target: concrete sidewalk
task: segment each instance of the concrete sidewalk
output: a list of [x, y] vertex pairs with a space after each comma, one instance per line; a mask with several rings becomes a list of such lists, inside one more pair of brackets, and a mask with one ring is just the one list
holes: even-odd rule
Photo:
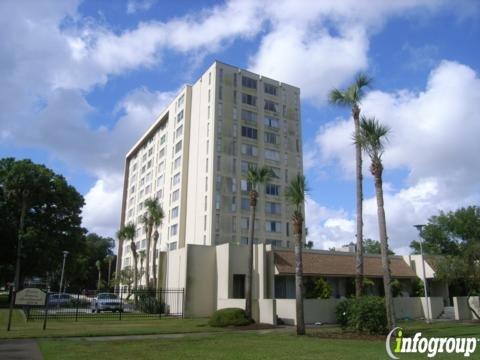
[[11, 360], [42, 360], [43, 358], [37, 343], [35, 340], [23, 340], [25, 339], [17, 340], [13, 339], [11, 340], [0, 340], [0, 359]]

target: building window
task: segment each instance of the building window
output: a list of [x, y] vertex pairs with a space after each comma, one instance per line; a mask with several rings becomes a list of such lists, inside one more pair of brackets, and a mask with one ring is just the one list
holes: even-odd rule
[[219, 86], [219, 92], [218, 96], [219, 100], [223, 100], [223, 87], [221, 86]]
[[243, 109], [242, 109], [241, 113], [241, 117], [243, 121], [255, 123], [257, 122], [257, 114], [254, 112]]
[[270, 100], [265, 100], [264, 103], [264, 110], [271, 111], [276, 113], [278, 109], [278, 104]]
[[258, 153], [258, 150], [256, 146], [247, 144], [242, 144], [241, 147], [241, 151], [243, 155], [249, 156], [256, 157]]
[[172, 194], [172, 202], [174, 202], [178, 200], [179, 198], [179, 190], [175, 190]]
[[249, 162], [245, 161], [241, 161], [241, 172], [244, 173], [249, 173], [247, 172], [251, 169], [256, 169], [257, 167], [258, 166], [254, 163]]
[[256, 96], [251, 95], [243, 93], [242, 94], [242, 103], [245, 104], [253, 106], [256, 106], [256, 100], [257, 100]]
[[245, 197], [242, 197], [241, 200], [241, 209], [244, 210], [249, 210], [250, 206], [250, 199]]
[[174, 186], [180, 183], [180, 173], [178, 173], [174, 175], [172, 185], [173, 183], [173, 187]]
[[280, 124], [278, 119], [271, 117], [265, 117], [264, 120], [264, 125], [269, 128], [275, 129], [279, 129], [280, 128]]
[[242, 86], [244, 87], [253, 89], [257, 89], [257, 80], [244, 76], [242, 76]]
[[221, 204], [221, 196], [219, 192], [217, 192], [215, 198], [215, 206], [216, 210], [220, 210]]
[[237, 73], [234, 73], [233, 76], [233, 84], [236, 88], [237, 84], [237, 80], [238, 82], [237, 76], [238, 78]]
[[180, 140], [175, 146], [175, 153], [179, 153], [177, 152], [181, 151], [182, 147], [182, 140]]
[[235, 89], [233, 92], [233, 103], [236, 104], [237, 104], [237, 92]]
[[179, 98], [177, 102], [177, 106], [180, 107], [184, 104], [184, 97], [185, 97], [183, 93]]
[[265, 132], [264, 135], [265, 144], [266, 143], [275, 145], [278, 144], [278, 135], [277, 135], [273, 133]]
[[282, 242], [281, 240], [267, 239], [266, 240], [266, 244], [269, 244], [273, 246], [271, 247], [278, 247], [276, 248], [282, 247]]
[[232, 232], [236, 232], [237, 223], [236, 222], [236, 217], [234, 216], [232, 216]]
[[241, 229], [246, 230], [248, 230], [249, 226], [249, 218], [247, 217], [242, 217], [241, 220]]
[[174, 219], [178, 217], [179, 207], [178, 206], [174, 207], [171, 211], [171, 219]]
[[222, 81], [223, 81], [223, 79], [224, 73], [223, 68], [219, 68], [219, 80]]
[[177, 249], [177, 242], [173, 242], [169, 243], [169, 250], [172, 251]]
[[278, 196], [279, 196], [280, 192], [280, 186], [275, 184], [266, 184], [266, 190], [265, 190], [267, 195]]
[[257, 139], [257, 129], [249, 127], [243, 126], [242, 127], [242, 136], [245, 137], [253, 139]]
[[232, 297], [235, 298], [240, 299], [244, 299], [245, 297], [245, 275], [243, 274], [233, 274], [233, 292]]
[[176, 131], [176, 138], [180, 137], [182, 135], [183, 129], [183, 125], [182, 125], [178, 127]]
[[175, 224], [170, 227], [170, 235], [172, 236], [176, 236], [178, 232], [178, 224]]
[[253, 189], [251, 183], [248, 181], [244, 179], [242, 179], [240, 183], [241, 185], [241, 191], [246, 192], [248, 192], [252, 190]]
[[164, 147], [160, 150], [159, 155], [159, 159], [160, 159], [165, 156], [165, 147]]
[[281, 203], [267, 202], [265, 204], [265, 212], [268, 214], [280, 214], [281, 212]]
[[176, 158], [174, 162], [174, 169], [178, 169], [180, 167], [181, 163], [181, 156], [180, 156]]
[[264, 92], [271, 95], [276, 96], [277, 94], [277, 87], [271, 84], [265, 83], [264, 84]]
[[268, 160], [278, 162], [280, 161], [280, 152], [273, 150], [269, 149], [265, 149], [265, 159]]
[[177, 118], [177, 124], [181, 122], [183, 120], [184, 116], [184, 110], [182, 110], [178, 113]]
[[267, 220], [265, 224], [266, 224], [266, 232], [274, 232], [276, 233], [281, 232], [281, 222], [275, 221], [269, 221]]
[[149, 160], [147, 164], [147, 169], [150, 169], [152, 165], [152, 160]]

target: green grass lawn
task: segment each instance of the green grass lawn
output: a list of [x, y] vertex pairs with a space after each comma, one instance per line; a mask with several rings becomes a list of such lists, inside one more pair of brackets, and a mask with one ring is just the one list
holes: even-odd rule
[[209, 327], [207, 323], [209, 319], [198, 319], [162, 318], [161, 319], [151, 318], [129, 318], [121, 320], [108, 319], [103, 317], [92, 319], [80, 319], [76, 323], [74, 319], [56, 320], [48, 320], [46, 331], [42, 331], [43, 321], [39, 320], [26, 322], [23, 312], [18, 310], [14, 312], [11, 331], [7, 333], [8, 310], [4, 309], [0, 309], [0, 339], [13, 338], [65, 337], [80, 336], [78, 337], [98, 336], [121, 335], [159, 334], [166, 333], [205, 332], [222, 331], [222, 329]]
[[[165, 338], [150, 340], [113, 341], [61, 340], [49, 340], [40, 342], [40, 348], [46, 360], [61, 359], [82, 359], [86, 357], [90, 359], [217, 359], [326, 359], [330, 360], [345, 359], [387, 359], [384, 340], [359, 340], [325, 339], [312, 336], [298, 337], [291, 332], [279, 332], [263, 334], [253, 333], [233, 333], [229, 332], [206, 336], [192, 335], [181, 338]], [[450, 328], [446, 326], [440, 326], [438, 334], [430, 328], [430, 334], [439, 336], [444, 333], [451, 335], [463, 332], [461, 324]], [[426, 354], [400, 354], [400, 359], [427, 359]], [[446, 354], [448, 355], [437, 355], [434, 359], [460, 359], [464, 356]], [[479, 349], [469, 359], [480, 359]], [[470, 326], [466, 326], [465, 332], [480, 331], [474, 329]]]

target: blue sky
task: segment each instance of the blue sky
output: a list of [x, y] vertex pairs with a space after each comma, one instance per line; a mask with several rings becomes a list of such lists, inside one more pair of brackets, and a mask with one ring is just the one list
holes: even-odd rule
[[[377, 117], [392, 128], [391, 140], [385, 156], [386, 213], [391, 245], [398, 253], [408, 253], [408, 244], [416, 237], [412, 224], [423, 222], [436, 213], [480, 202], [480, 165], [475, 155], [480, 153], [477, 107], [480, 102], [479, 58], [480, 8], [478, 1], [406, 0], [401, 2], [337, 0], [333, 1], [176, 1], [145, 0], [111, 1], [7, 1], [0, 2], [0, 74], [3, 81], [0, 100], [0, 155], [34, 159], [61, 173], [85, 196], [84, 224], [89, 230], [111, 236], [119, 224], [123, 158], [127, 150], [184, 83], [192, 83], [215, 58], [301, 87], [305, 169], [310, 186], [306, 214], [310, 237], [318, 248], [327, 248], [354, 241], [354, 194], [352, 128], [349, 110], [330, 106], [325, 99], [330, 88], [347, 86], [359, 71], [368, 72], [375, 80], [362, 105], [363, 113]], [[371, 178], [365, 165], [365, 234], [377, 239], [376, 210]]]

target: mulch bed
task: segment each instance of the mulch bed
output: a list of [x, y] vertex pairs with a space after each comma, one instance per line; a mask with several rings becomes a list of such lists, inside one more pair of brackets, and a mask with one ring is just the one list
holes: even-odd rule
[[238, 330], [263, 330], [274, 329], [279, 328], [279, 326], [275, 326], [270, 324], [256, 323], [252, 323], [252, 324], [241, 326], [231, 326], [227, 328]]
[[385, 340], [385, 335], [371, 335], [371, 334], [351, 332], [346, 331], [344, 332], [307, 332], [307, 336], [325, 339], [351, 340], [363, 340], [374, 341]]

